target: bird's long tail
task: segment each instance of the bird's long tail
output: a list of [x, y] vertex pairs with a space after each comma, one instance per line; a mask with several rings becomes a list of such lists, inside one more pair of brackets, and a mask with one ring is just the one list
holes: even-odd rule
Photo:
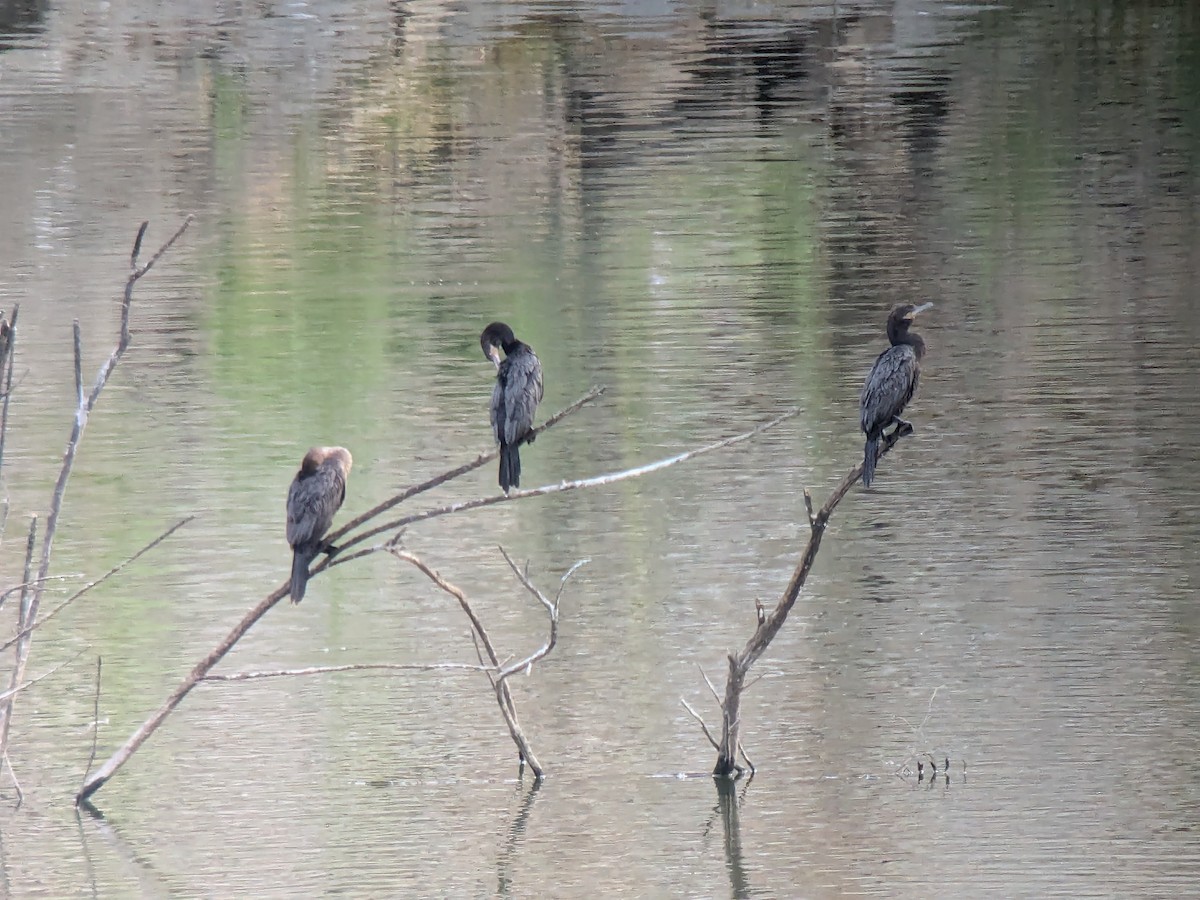
[[499, 485], [506, 492], [512, 487], [519, 487], [521, 468], [518, 443], [512, 444], [502, 444], [500, 450]]
[[308, 577], [309, 564], [316, 556], [298, 548], [294, 549], [291, 579], [290, 596], [292, 603], [298, 603], [304, 598]]
[[869, 487], [874, 475], [878, 450], [878, 438], [868, 438], [865, 443], [862, 480], [865, 487]]

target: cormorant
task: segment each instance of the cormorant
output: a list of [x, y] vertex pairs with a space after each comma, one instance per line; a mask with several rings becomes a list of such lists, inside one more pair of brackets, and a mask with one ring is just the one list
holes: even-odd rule
[[290, 596], [293, 603], [298, 603], [304, 596], [307, 582], [309, 565], [320, 552], [335, 553], [336, 548], [322, 540], [344, 499], [346, 482], [352, 466], [352, 458], [349, 451], [341, 447], [313, 447], [307, 453], [290, 486], [287, 501], [287, 539], [293, 550]]
[[864, 486], [869, 486], [873, 477], [878, 453], [878, 442], [885, 429], [894, 422], [899, 427], [912, 427], [898, 416], [912, 398], [917, 387], [920, 370], [920, 362], [925, 350], [924, 340], [917, 334], [908, 332], [915, 316], [934, 305], [926, 303], [920, 306], [908, 304], [895, 306], [891, 311], [887, 321], [887, 333], [891, 346], [878, 356], [863, 387], [860, 401], [861, 427], [866, 436], [862, 479]]
[[[490, 419], [495, 437], [500, 447], [499, 485], [507, 493], [511, 487], [519, 487], [521, 470], [519, 447], [521, 443], [534, 440], [531, 432], [535, 411], [543, 395], [543, 381], [541, 364], [532, 348], [517, 339], [509, 325], [494, 321], [483, 330], [480, 341], [484, 355], [496, 365], [497, 374], [490, 407]], [[502, 362], [500, 355], [501, 347], [506, 355]]]

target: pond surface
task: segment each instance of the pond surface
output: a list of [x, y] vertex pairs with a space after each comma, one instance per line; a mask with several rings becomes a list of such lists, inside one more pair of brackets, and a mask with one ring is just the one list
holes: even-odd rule
[[[198, 519], [37, 632], [29, 674], [67, 664], [19, 697], [9, 753], [26, 801], [3, 781], [0, 884], [9, 896], [845, 896], [913, 897], [1182, 896], [1200, 884], [1200, 453], [1200, 310], [1200, 8], [1190, 2], [858, 2], [840, 3], [7, 3], [0, 12], [0, 308], [20, 304], [15, 380], [2, 473], [8, 505], [0, 575], [18, 585], [29, 515], [46, 513], [73, 414], [70, 321], [81, 320], [87, 380], [113, 348], [133, 233], [148, 218], [152, 250], [192, 213], [192, 228], [135, 290], [132, 344], [94, 412], [67, 492], [47, 605], [98, 577], [188, 514]], [[100, 818], [71, 810], [91, 749], [96, 656], [103, 657], [98, 759], [103, 761], [242, 616], [288, 573], [282, 502], [309, 445], [344, 443], [356, 459], [341, 520], [486, 449], [492, 370], [477, 346], [480, 329], [502, 318], [539, 353], [545, 372], [544, 418], [601, 383], [607, 393], [523, 451], [525, 487], [620, 470], [747, 430], [794, 405], [800, 414], [752, 441], [633, 481], [430, 520], [407, 531], [405, 545], [470, 595], [504, 656], [529, 653], [545, 638], [546, 618], [495, 550], [503, 544], [548, 591], [577, 559], [590, 559], [565, 588], [558, 648], [513, 687], [522, 721], [550, 777], [531, 790], [482, 675], [462, 672], [356, 672], [200, 686], [95, 799]], [[894, 302], [935, 300], [919, 327], [930, 347], [908, 437], [838, 509], [794, 615], [753, 671], [742, 735], [759, 774], [722, 797], [707, 776], [715, 756], [679, 699], [720, 720], [700, 670], [715, 680], [785, 585], [807, 536], [802, 490], [821, 501], [862, 455], [857, 396]], [[301, 606], [278, 605], [219, 666], [225, 672], [338, 664], [475, 662], [462, 611], [417, 571], [381, 554], [315, 577]], [[494, 463], [405, 506], [413, 510], [495, 492]]]

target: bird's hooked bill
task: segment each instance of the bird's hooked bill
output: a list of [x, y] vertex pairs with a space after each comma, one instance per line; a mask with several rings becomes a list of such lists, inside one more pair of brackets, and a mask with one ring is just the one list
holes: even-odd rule
[[914, 316], [934, 306], [934, 302], [927, 302], [915, 307], [910, 314]]
[[497, 370], [498, 370], [501, 364], [501, 357], [499, 348], [495, 345], [490, 345], [487, 349], [487, 356], [493, 363]]

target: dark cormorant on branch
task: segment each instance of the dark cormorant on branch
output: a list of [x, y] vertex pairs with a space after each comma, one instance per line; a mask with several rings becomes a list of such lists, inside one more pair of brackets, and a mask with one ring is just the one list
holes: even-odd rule
[[289, 490], [287, 502], [287, 539], [293, 550], [290, 596], [293, 603], [298, 603], [304, 596], [307, 582], [309, 565], [320, 552], [333, 553], [337, 550], [322, 539], [344, 499], [346, 482], [352, 466], [352, 458], [349, 451], [341, 447], [314, 447], [306, 454]]
[[[543, 395], [543, 380], [541, 364], [531, 347], [516, 339], [511, 328], [503, 323], [495, 322], [488, 325], [481, 334], [480, 341], [484, 354], [498, 369], [490, 407], [490, 419], [496, 440], [500, 446], [499, 485], [506, 493], [512, 487], [519, 487], [521, 470], [519, 447], [521, 443], [534, 440], [531, 432], [535, 411]], [[501, 347], [506, 355], [502, 362], [500, 355]]]
[[912, 398], [917, 387], [920, 370], [920, 362], [926, 347], [920, 335], [908, 331], [916, 316], [934, 304], [927, 303], [920, 306], [900, 305], [892, 309], [887, 322], [887, 333], [891, 346], [878, 356], [863, 387], [860, 401], [861, 427], [866, 436], [862, 481], [868, 487], [873, 477], [878, 453], [878, 442], [886, 428], [894, 422], [899, 428], [912, 427], [898, 416]]

